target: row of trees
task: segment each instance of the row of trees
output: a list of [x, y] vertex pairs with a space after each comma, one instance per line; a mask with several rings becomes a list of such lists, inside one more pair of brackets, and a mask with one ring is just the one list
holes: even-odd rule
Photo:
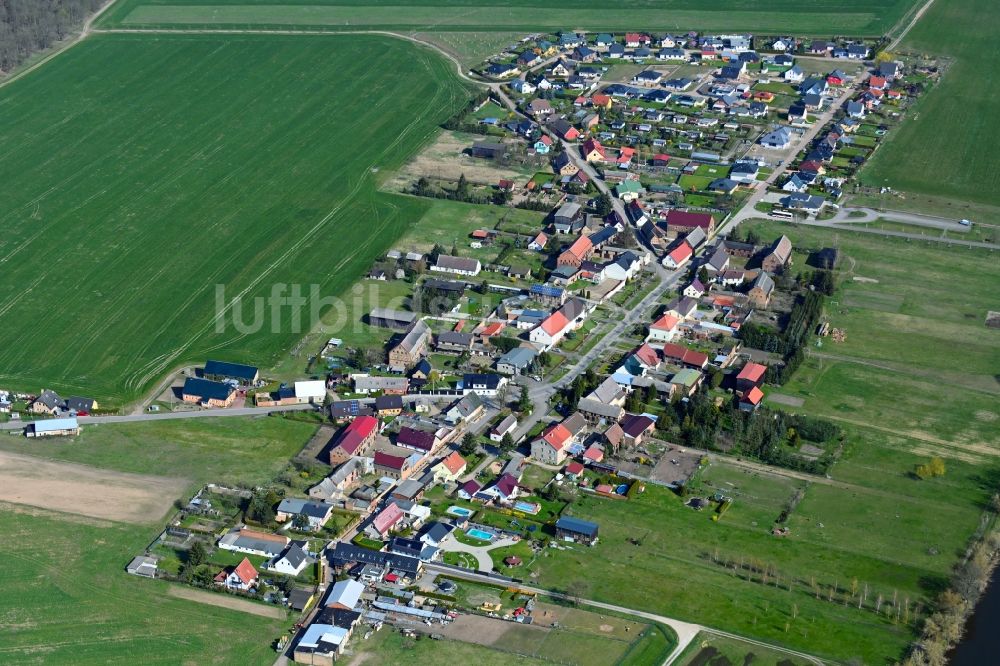
[[[949, 662], [949, 652], [963, 637], [967, 620], [974, 610], [977, 602], [989, 583], [1000, 552], [1000, 533], [993, 529], [976, 539], [966, 554], [965, 559], [954, 569], [950, 588], [941, 593], [934, 605], [934, 612], [925, 620], [920, 637], [913, 643], [907, 656], [903, 662], [903, 666], [946, 666]], [[1000, 506], [1000, 496], [994, 494], [989, 511], [995, 518]]]

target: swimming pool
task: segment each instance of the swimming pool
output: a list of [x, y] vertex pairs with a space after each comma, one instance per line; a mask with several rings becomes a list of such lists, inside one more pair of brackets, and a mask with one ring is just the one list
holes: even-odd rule
[[448, 514], [464, 518], [467, 518], [473, 515], [474, 511], [467, 508], [456, 506], [451, 506], [447, 511]]
[[470, 537], [484, 541], [492, 541], [494, 538], [494, 534], [478, 529], [473, 528], [466, 531], [466, 534]]
[[520, 512], [532, 515], [536, 515], [540, 510], [541, 506], [537, 503], [522, 501], [518, 501], [514, 503], [514, 509]]

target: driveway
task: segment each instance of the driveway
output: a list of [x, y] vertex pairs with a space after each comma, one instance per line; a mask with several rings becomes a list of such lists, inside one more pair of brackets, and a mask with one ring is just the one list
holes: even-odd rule
[[458, 552], [467, 553], [473, 556], [477, 559], [479, 571], [490, 572], [493, 570], [493, 561], [489, 554], [489, 551], [499, 548], [510, 546], [519, 542], [510, 538], [505, 537], [497, 539], [488, 546], [473, 546], [459, 542], [453, 534], [449, 534], [440, 544], [441, 550], [445, 552]]

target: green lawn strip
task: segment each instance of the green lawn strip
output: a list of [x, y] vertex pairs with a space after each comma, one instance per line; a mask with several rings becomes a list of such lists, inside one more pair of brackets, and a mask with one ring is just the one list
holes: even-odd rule
[[[406, 663], [412, 666], [437, 666], [443, 663], [472, 663], [482, 666], [510, 666], [512, 656], [508, 652], [481, 645], [454, 640], [435, 640], [425, 637], [413, 639], [405, 637], [387, 625], [367, 639], [363, 639], [363, 634], [357, 636], [352, 642], [353, 656], [346, 657], [344, 662], [346, 666], [365, 663], [390, 664]], [[546, 660], [522, 656], [518, 656], [518, 663], [534, 666], [551, 663]]]

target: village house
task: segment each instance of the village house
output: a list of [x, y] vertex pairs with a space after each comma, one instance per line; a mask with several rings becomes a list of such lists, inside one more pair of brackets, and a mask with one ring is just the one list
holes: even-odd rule
[[187, 377], [182, 390], [182, 400], [187, 403], [198, 404], [209, 407], [216, 407], [223, 408], [231, 406], [237, 395], [236, 389], [230, 384], [194, 377]]
[[299, 516], [304, 517], [300, 520], [305, 521], [304, 528], [313, 531], [321, 529], [329, 519], [333, 509], [333, 505], [327, 503], [295, 498], [283, 498], [276, 510], [275, 520], [280, 523], [290, 520], [294, 523], [299, 520]]
[[353, 420], [335, 436], [329, 455], [329, 463], [335, 467], [346, 462], [355, 456], [366, 456], [374, 446], [379, 429], [379, 423], [377, 419], [371, 416], [362, 416]]
[[228, 567], [215, 576], [214, 582], [218, 585], [230, 590], [239, 591], [248, 591], [256, 585], [260, 574], [257, 571], [245, 556], [239, 564], [234, 567]]
[[531, 443], [531, 455], [534, 460], [543, 464], [560, 465], [568, 455], [568, 448], [572, 441], [572, 435], [563, 424], [554, 424], [548, 428], [536, 439]]
[[380, 418], [389, 418], [397, 416], [401, 414], [403, 410], [403, 401], [401, 396], [397, 395], [382, 395], [375, 398], [375, 414]]
[[410, 328], [399, 342], [390, 349], [388, 357], [390, 367], [408, 369], [417, 363], [425, 353], [431, 337], [431, 330], [423, 320], [417, 320]]
[[761, 272], [754, 281], [748, 293], [749, 302], [753, 307], [760, 308], [766, 308], [769, 306], [771, 297], [775, 287], [773, 279], [767, 273]]
[[509, 414], [490, 430], [489, 435], [491, 441], [497, 442], [501, 442], [506, 435], [512, 435], [518, 424], [517, 418], [513, 414]]
[[662, 316], [650, 325], [648, 334], [646, 338], [646, 342], [662, 343], [671, 341], [676, 335], [678, 331], [679, 318], [671, 314], [667, 313]]
[[473, 421], [479, 418], [485, 410], [485, 406], [482, 401], [482, 399], [476, 392], [471, 392], [466, 394], [449, 408], [445, 411], [444, 416], [446, 423], [454, 426], [461, 422], [466, 422]]
[[315, 500], [330, 501], [346, 496], [358, 484], [359, 480], [365, 469], [364, 458], [351, 458], [339, 466], [327, 477], [308, 491], [308, 495]]
[[557, 260], [557, 266], [571, 266], [579, 268], [582, 263], [589, 255], [593, 247], [592, 243], [588, 236], [581, 236], [566, 250], [560, 254]]
[[686, 240], [681, 240], [663, 259], [663, 266], [672, 270], [678, 269], [687, 263], [693, 255], [693, 248], [688, 244]]
[[782, 235], [772, 246], [761, 262], [761, 267], [764, 271], [775, 273], [789, 266], [791, 262], [792, 246], [791, 242], [786, 235]]
[[765, 375], [767, 370], [767, 366], [752, 362], [747, 362], [737, 375], [736, 380], [736, 390], [738, 394], [744, 394], [748, 392], [753, 388], [759, 387], [763, 384]]
[[454, 451], [434, 465], [431, 469], [435, 483], [454, 482], [465, 473], [467, 466], [467, 461], [456, 451]]
[[398, 456], [386, 453], [378, 450], [374, 455], [374, 465], [376, 474], [390, 478], [400, 480], [406, 479], [412, 473], [412, 469], [417, 462], [421, 459], [421, 455], [416, 453], [409, 456]]
[[709, 213], [705, 213], [689, 211], [682, 211], [678, 209], [672, 209], [668, 211], [665, 219], [668, 228], [668, 232], [677, 235], [688, 233], [698, 229], [709, 235], [714, 232], [716, 221], [714, 216]]
[[405, 426], [400, 429], [395, 442], [398, 447], [404, 448], [424, 453], [432, 452], [441, 442], [436, 438], [435, 433], [419, 430]]
[[530, 369], [536, 357], [536, 352], [532, 349], [528, 347], [516, 347], [503, 355], [497, 360], [496, 367], [498, 372], [508, 375], [519, 375]]
[[472, 277], [478, 275], [482, 268], [480, 262], [476, 259], [457, 257], [444, 254], [440, 254], [431, 269], [433, 271], [441, 272]]
[[367, 394], [381, 392], [385, 394], [393, 394], [402, 395], [407, 392], [409, 383], [407, 378], [403, 377], [387, 377], [364, 375], [353, 375], [353, 381], [355, 392], [363, 394]]

